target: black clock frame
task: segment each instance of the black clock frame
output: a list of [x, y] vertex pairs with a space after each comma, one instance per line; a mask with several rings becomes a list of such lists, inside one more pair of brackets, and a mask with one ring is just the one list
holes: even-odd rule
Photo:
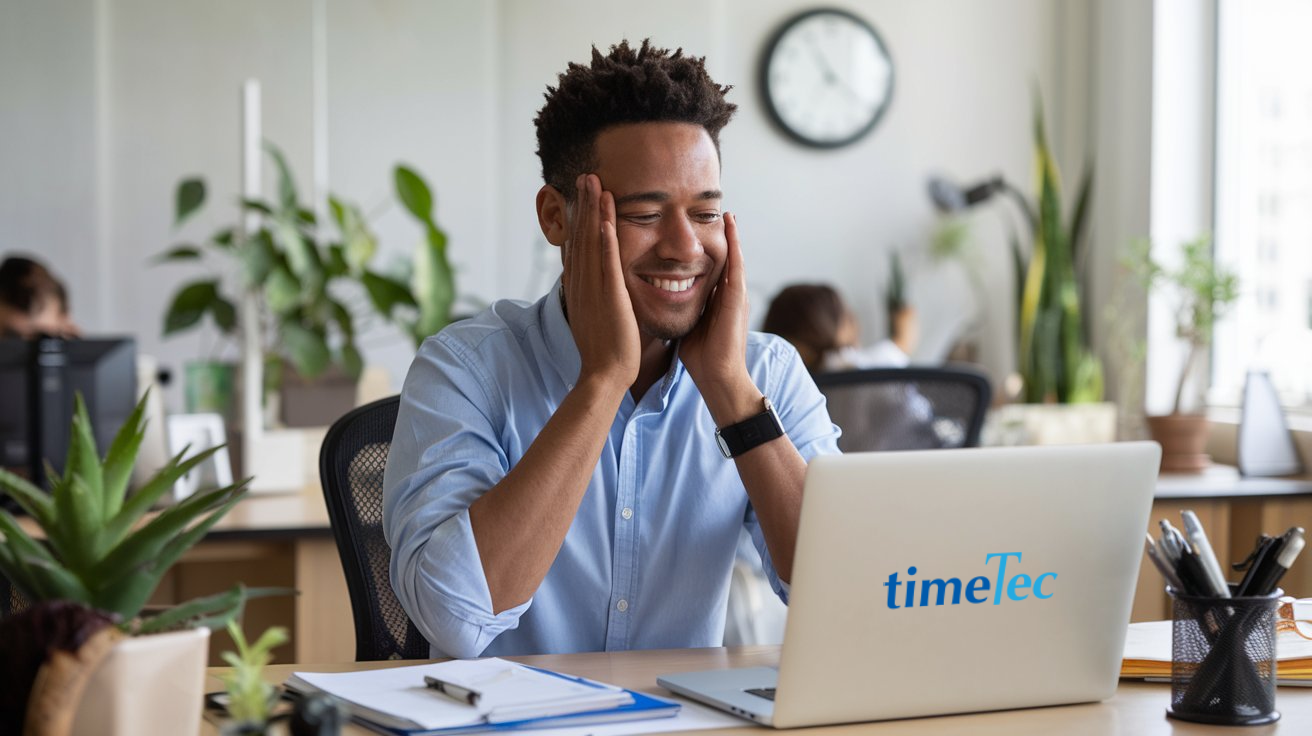
[[[862, 18], [849, 11], [838, 8], [827, 7], [811, 9], [790, 17], [779, 26], [765, 46], [759, 65], [758, 86], [768, 114], [777, 129], [794, 141], [813, 148], [834, 149], [849, 145], [863, 138], [880, 122], [891, 103], [896, 87], [896, 66], [888, 46], [875, 28]], [[815, 15], [838, 15], [850, 20], [869, 33], [888, 60], [893, 71], [890, 75], [887, 95], [883, 102], [865, 126], [847, 138], [836, 140], [816, 140], [808, 137], [791, 128], [783, 119], [777, 110], [769, 88], [769, 71], [770, 61], [784, 35], [797, 24]]]

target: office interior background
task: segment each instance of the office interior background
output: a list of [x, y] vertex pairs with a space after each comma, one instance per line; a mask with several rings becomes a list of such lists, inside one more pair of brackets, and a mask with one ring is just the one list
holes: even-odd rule
[[[740, 216], [756, 326], [771, 295], [790, 281], [833, 283], [856, 309], [865, 343], [885, 336], [889, 252], [900, 252], [923, 334], [912, 360], [935, 364], [964, 343], [999, 388], [1015, 366], [1013, 283], [1006, 229], [1020, 226], [1019, 211], [999, 199], [963, 213], [965, 258], [936, 258], [931, 244], [943, 222], [927, 197], [926, 182], [935, 173], [966, 184], [998, 174], [1034, 195], [1033, 102], [1041, 100], [1068, 199], [1085, 164], [1095, 169], [1085, 285], [1092, 343], [1104, 361], [1108, 395], [1126, 407], [1165, 412], [1180, 357], [1167, 306], [1148, 299], [1118, 266], [1129, 242], [1149, 235], [1165, 259], [1181, 240], [1215, 231], [1217, 256], [1241, 270], [1241, 303], [1219, 329], [1209, 397], [1215, 406], [1235, 402], [1247, 367], [1269, 367], [1289, 407], [1307, 406], [1312, 396], [1312, 255], [1307, 218], [1312, 187], [1312, 82], [1298, 72], [1309, 60], [1292, 33], [1312, 19], [1298, 0], [987, 0], [849, 0], [836, 4], [870, 22], [891, 52], [895, 79], [891, 105], [869, 136], [833, 151], [803, 147], [780, 133], [767, 114], [757, 78], [765, 45], [781, 23], [815, 4], [796, 0], [672, 0], [662, 3], [512, 0], [239, 0], [217, 3], [160, 0], [4, 0], [0, 16], [0, 251], [36, 253], [68, 284], [74, 316], [87, 334], [129, 334], [175, 373], [191, 358], [237, 355], [210, 327], [163, 339], [163, 314], [178, 285], [197, 276], [194, 264], [156, 264], [153, 259], [173, 244], [195, 241], [238, 218], [240, 89], [245, 79], [260, 81], [263, 136], [284, 151], [306, 201], [321, 207], [328, 192], [363, 206], [386, 257], [405, 258], [423, 236], [391, 193], [390, 167], [403, 161], [429, 177], [457, 271], [458, 312], [503, 297], [535, 299], [559, 274], [558, 253], [541, 238], [532, 204], [540, 179], [532, 122], [543, 92], [569, 61], [586, 61], [592, 47], [645, 38], [701, 56], [741, 109], [722, 136], [725, 206]], [[407, 337], [380, 325], [361, 340], [367, 364], [384, 367], [397, 390], [414, 350]], [[206, 208], [180, 231], [172, 228], [174, 186], [186, 176], [204, 176], [211, 196]], [[1131, 336], [1148, 341], [1146, 386], [1126, 374], [1136, 364], [1113, 344], [1126, 326]], [[182, 410], [177, 381], [167, 394], [171, 410]], [[273, 192], [273, 168], [266, 164], [264, 192]]]

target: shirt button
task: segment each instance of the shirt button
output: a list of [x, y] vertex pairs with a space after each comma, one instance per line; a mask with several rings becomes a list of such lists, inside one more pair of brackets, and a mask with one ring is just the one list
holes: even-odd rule
[[619, 612], [623, 613], [627, 611], [629, 606], [627, 599], [620, 599], [616, 606]]
[[633, 510], [627, 507], [622, 510], [621, 515], [624, 520], [630, 520], [633, 515]]

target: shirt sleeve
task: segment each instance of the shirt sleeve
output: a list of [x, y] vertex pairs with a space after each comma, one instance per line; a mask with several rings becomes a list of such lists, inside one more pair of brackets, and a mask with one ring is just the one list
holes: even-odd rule
[[[754, 376], [758, 386], [771, 400], [788, 437], [807, 463], [817, 456], [840, 453], [836, 442], [842, 431], [830, 420], [824, 395], [818, 389], [795, 349], [783, 339], [770, 336], [758, 336], [766, 341], [763, 346], [764, 358], [760, 363], [762, 373]], [[763, 567], [772, 588], [784, 603], [788, 604], [790, 585], [779, 580], [754, 508], [749, 503], [745, 519], [745, 525], [761, 558]]]
[[468, 506], [505, 476], [510, 464], [498, 438], [499, 413], [492, 382], [480, 372], [462, 344], [441, 334], [424, 342], [404, 382], [395, 431], [384, 479], [384, 531], [391, 550], [390, 579], [400, 603], [438, 655], [463, 658], [476, 657], [502, 632], [517, 627], [520, 616], [530, 607], [532, 600], [494, 615], [491, 596], [469, 520]]

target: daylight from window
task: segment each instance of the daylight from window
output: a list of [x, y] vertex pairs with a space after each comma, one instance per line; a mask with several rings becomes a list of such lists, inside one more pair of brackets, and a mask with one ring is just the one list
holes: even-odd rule
[[1312, 73], [1312, 46], [1305, 37], [1312, 26], [1312, 3], [1305, 0], [1221, 0], [1218, 21], [1216, 256], [1239, 272], [1242, 296], [1230, 316], [1219, 326], [1214, 345], [1213, 396], [1217, 403], [1237, 403], [1248, 369], [1268, 370], [1286, 406], [1312, 410]]

